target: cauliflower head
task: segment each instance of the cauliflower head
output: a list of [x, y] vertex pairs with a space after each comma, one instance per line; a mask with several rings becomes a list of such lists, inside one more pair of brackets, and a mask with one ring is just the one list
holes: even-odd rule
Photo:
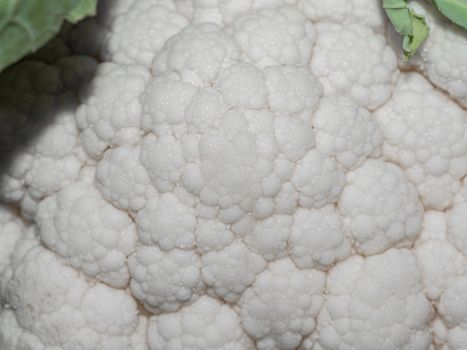
[[369, 0], [99, 0], [98, 15], [64, 31], [43, 50], [0, 74], [0, 350], [375, 350], [467, 350], [467, 76], [465, 66], [467, 35], [447, 26], [423, 3], [416, 8], [424, 12], [434, 32], [408, 66], [399, 61], [393, 34], [377, 2]]

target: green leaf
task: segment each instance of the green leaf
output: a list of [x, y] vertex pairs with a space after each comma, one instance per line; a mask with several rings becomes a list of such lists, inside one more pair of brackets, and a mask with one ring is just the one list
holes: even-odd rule
[[68, 19], [73, 23], [86, 16], [94, 14], [97, 0], [0, 0], [0, 72], [8, 66], [14, 63], [26, 55], [35, 51], [57, 34], [64, 20]]
[[396, 31], [404, 37], [402, 43], [404, 54], [404, 60], [407, 61], [411, 58], [426, 39], [429, 33], [429, 28], [424, 17], [415, 13], [407, 4], [407, 0], [383, 0], [383, 7], [391, 23]]
[[417, 14], [411, 9], [410, 10], [411, 20], [413, 29], [411, 35], [406, 35], [403, 40], [404, 61], [408, 61], [423, 43], [426, 39], [429, 33], [429, 28], [424, 17]]
[[66, 19], [73, 24], [76, 23], [85, 17], [90, 16], [92, 16], [96, 14], [96, 10], [97, 0], [80, 0], [77, 5], [71, 10]]
[[467, 30], [467, 0], [431, 0], [431, 2], [435, 4], [440, 12], [449, 19], [456, 24]]

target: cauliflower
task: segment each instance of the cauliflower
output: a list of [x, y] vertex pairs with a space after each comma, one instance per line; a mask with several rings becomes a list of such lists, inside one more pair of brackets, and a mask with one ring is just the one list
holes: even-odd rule
[[396, 68], [397, 64], [396, 56], [383, 35], [376, 32], [372, 29], [357, 22], [346, 24], [322, 21], [316, 25], [317, 35], [316, 43], [310, 64], [310, 68], [322, 84], [327, 95], [344, 95], [350, 97], [360, 106], [373, 110], [380, 106], [389, 99], [397, 74]]
[[368, 349], [376, 347], [382, 349], [428, 349], [431, 342], [431, 335], [428, 326], [432, 316], [432, 308], [423, 291], [416, 259], [413, 253], [405, 249], [397, 249], [393, 248], [381, 254], [364, 259], [360, 256], [351, 257], [331, 271], [327, 278], [327, 286], [328, 296], [327, 301], [318, 319], [318, 329], [315, 335], [316, 339], [311, 339], [305, 344], [305, 348], [310, 348], [315, 340], [317, 349]]
[[420, 195], [427, 207], [442, 210], [452, 205], [454, 197], [461, 187], [461, 180], [467, 173], [467, 135], [466, 112], [441, 92], [433, 88], [426, 79], [416, 73], [407, 73], [401, 77], [395, 89], [392, 99], [376, 113], [376, 118], [380, 123], [385, 139], [383, 146], [383, 153], [385, 158], [398, 164], [405, 169], [412, 182], [416, 184]]
[[446, 25], [427, 4], [416, 4], [417, 11], [424, 11], [433, 32], [409, 65], [398, 61], [399, 50], [379, 2], [367, 0], [100, 0], [97, 15], [65, 30], [44, 49], [0, 74], [0, 350], [467, 350], [467, 202], [467, 82], [462, 55], [467, 45], [465, 34]]
[[416, 12], [426, 17], [426, 21], [430, 29], [430, 34], [423, 45], [414, 57], [414, 59], [417, 70], [422, 71], [433, 84], [446, 92], [463, 107], [467, 107], [467, 86], [466, 81], [467, 77], [466, 73], [464, 56], [467, 51], [466, 35], [464, 30], [451, 22], [423, 2], [417, 0], [412, 4]]

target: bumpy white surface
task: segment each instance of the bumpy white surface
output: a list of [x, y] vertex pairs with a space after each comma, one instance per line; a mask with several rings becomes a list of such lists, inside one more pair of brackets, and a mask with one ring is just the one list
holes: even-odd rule
[[127, 213], [119, 210], [103, 199], [100, 193], [95, 188], [83, 182], [77, 182], [69, 185], [60, 191], [44, 200], [39, 205], [36, 217], [38, 234], [45, 245], [62, 257], [72, 266], [81, 270], [86, 274], [115, 287], [123, 287], [129, 282], [129, 272], [126, 263], [127, 256], [134, 251], [137, 238], [136, 233], [136, 228]]
[[336, 94], [345, 95], [351, 98], [361, 106], [374, 109], [380, 106], [389, 99], [396, 76], [396, 67], [397, 63], [395, 54], [388, 45], [384, 36], [375, 32], [371, 29], [358, 23], [342, 24], [323, 22], [316, 25], [318, 34], [313, 56], [311, 62], [311, 70], [317, 76], [324, 87], [325, 95]]
[[292, 216], [284, 215], [275, 215], [263, 220], [258, 220], [253, 230], [246, 235], [244, 239], [244, 242], [255, 251], [261, 254], [267, 261], [275, 260], [286, 256], [288, 243], [291, 231], [293, 220]]
[[426, 13], [433, 33], [409, 66], [397, 62], [398, 49], [377, 0], [100, 0], [98, 15], [63, 33], [42, 51], [0, 74], [0, 350], [467, 350], [467, 193], [466, 78], [463, 60], [467, 39], [430, 13], [432, 5], [410, 1]]
[[244, 0], [240, 1], [236, 0], [193, 0], [192, 22], [197, 23], [210, 22], [222, 25], [225, 24], [230, 24], [238, 17], [246, 13], [262, 9], [272, 8], [273, 9], [278, 8], [284, 5], [292, 5], [296, 4], [297, 0]]
[[351, 246], [349, 241], [346, 236], [346, 232], [341, 218], [339, 214], [332, 205], [316, 210], [298, 209], [294, 215], [292, 231], [290, 238], [290, 253], [293, 260], [299, 268], [315, 268], [325, 270], [329, 269], [337, 262], [349, 257], [351, 253]]
[[210, 350], [238, 350], [242, 349], [247, 350], [254, 349], [253, 343], [243, 331], [238, 314], [227, 305], [220, 302], [207, 296], [204, 296], [191, 305], [183, 309], [179, 313], [162, 315], [151, 319], [148, 328], [148, 335], [149, 349], [154, 350], [162, 349], [181, 350], [199, 350], [203, 349]]
[[156, 53], [160, 51], [166, 40], [184, 28], [188, 23], [187, 19], [164, 2], [159, 2], [151, 0], [135, 1], [122, 15], [116, 18], [107, 37], [104, 39], [107, 43], [106, 51], [103, 55], [107, 59], [118, 63], [127, 64], [137, 63], [149, 67]]
[[400, 168], [393, 164], [378, 160], [367, 160], [362, 166], [347, 174], [348, 183], [345, 187], [339, 202], [339, 210], [344, 218], [344, 222], [350, 232], [351, 237], [356, 243], [356, 249], [365, 255], [380, 253], [391, 247], [408, 247], [413, 243], [421, 229], [422, 224], [423, 208], [414, 185], [410, 183]]
[[417, 12], [425, 16], [430, 29], [430, 34], [425, 43], [417, 54], [416, 59], [419, 66], [425, 72], [428, 79], [436, 86], [445, 91], [463, 107], [467, 107], [467, 82], [466, 63], [463, 58], [467, 50], [466, 34], [464, 30], [438, 14], [429, 6], [424, 2], [417, 0], [413, 5]]
[[213, 294], [222, 298], [228, 302], [236, 302], [249, 285], [254, 282], [257, 275], [263, 271], [266, 266], [266, 262], [260, 255], [250, 251], [247, 246], [239, 241], [238, 241], [218, 252], [211, 252], [206, 254], [201, 258], [203, 279], [210, 288]]
[[209, 22], [206, 22], [196, 26], [188, 26], [177, 35], [169, 38], [162, 49], [155, 58], [152, 65], [153, 72], [157, 75], [162, 75], [165, 73], [173, 72], [183, 80], [197, 85], [201, 85], [215, 78], [221, 68], [226, 68], [231, 64], [238, 60], [240, 53], [232, 38], [220, 31], [221, 27]]
[[[22, 115], [34, 116], [29, 123], [18, 129], [14, 127], [17, 122], [9, 120], [18, 116], [14, 114], [4, 116], [6, 127], [12, 125], [10, 141], [7, 147], [16, 149], [14, 157], [2, 156], [0, 160], [2, 172], [0, 183], [1, 192], [0, 199], [8, 201], [23, 202], [22, 209], [23, 215], [29, 218], [33, 218], [38, 202], [43, 198], [51, 194], [77, 179], [82, 162], [78, 155], [79, 147], [78, 131], [75, 121], [76, 97], [67, 91], [67, 80], [78, 82], [82, 78], [88, 76], [95, 66], [95, 61], [89, 59], [77, 57], [72, 69], [65, 65], [62, 70], [59, 65], [62, 60], [58, 60], [56, 67], [48, 66], [39, 62], [26, 62], [24, 67], [10, 70], [1, 77], [0, 97], [4, 102], [4, 108], [12, 108]], [[34, 137], [34, 142], [27, 141]], [[42, 133], [36, 133], [40, 128]]]
[[203, 282], [201, 278], [201, 265], [200, 260], [197, 254], [190, 251], [176, 250], [166, 253], [156, 247], [148, 246], [143, 246], [138, 248], [137, 252], [131, 256], [128, 262], [131, 273], [131, 289], [134, 296], [138, 299], [144, 302], [147, 309], [153, 312], [170, 312], [178, 310], [182, 304], [194, 300], [197, 296], [197, 292], [203, 290]]
[[467, 326], [465, 318], [465, 307], [467, 300], [465, 290], [465, 280], [467, 273], [467, 261], [464, 254], [459, 251], [454, 245], [450, 243], [447, 236], [457, 225], [455, 214], [447, 215], [443, 212], [431, 211], [425, 213], [424, 228], [420, 238], [420, 243], [417, 247], [416, 254], [423, 278], [423, 285], [427, 296], [437, 308], [439, 315], [433, 322], [436, 343], [443, 344], [442, 349], [451, 350], [465, 348], [464, 336], [467, 332]]
[[128, 146], [112, 149], [105, 153], [101, 161], [97, 165], [95, 178], [96, 184], [104, 198], [120, 209], [135, 212], [141, 209], [145, 206], [147, 200], [157, 195], [157, 191], [151, 183], [149, 176], [146, 170], [139, 161], [140, 148]]
[[[456, 193], [460, 187], [460, 179], [467, 174], [467, 126], [466, 121], [467, 113], [443, 93], [434, 89], [428, 81], [416, 73], [402, 75], [397, 85], [392, 100], [376, 113], [376, 117], [380, 124], [385, 137], [383, 149], [385, 157], [406, 169], [411, 180], [417, 185], [419, 192], [427, 206], [442, 210], [450, 206]], [[450, 186], [445, 185], [445, 178], [449, 179]]]
[[292, 177], [292, 183], [299, 192], [299, 204], [303, 207], [307, 208], [312, 207], [320, 207], [326, 204], [338, 202], [337, 201], [345, 184], [345, 178], [344, 174], [333, 158], [329, 157], [316, 148], [308, 152], [296, 165], [294, 173]]
[[406, 249], [398, 250], [392, 249], [382, 254], [365, 259], [357, 256], [353, 257], [338, 265], [329, 274], [327, 280], [327, 289], [329, 294], [318, 322], [318, 340], [315, 348], [322, 349], [365, 349], [376, 348], [388, 350], [393, 349], [427, 349], [431, 341], [427, 326], [431, 316], [431, 305], [423, 293], [419, 273], [414, 255]]
[[194, 231], [196, 224], [195, 211], [182, 203], [172, 194], [166, 193], [158, 198], [154, 198], [149, 201], [143, 210], [139, 211], [136, 218], [136, 222], [138, 226], [138, 234], [141, 242], [145, 244], [158, 244], [160, 248], [167, 251], [175, 248], [186, 249], [193, 248], [195, 239]]
[[[139, 96], [142, 92], [149, 75], [146, 69], [136, 65], [123, 66], [112, 63], [107, 63], [100, 65], [90, 86], [83, 89], [81, 93], [81, 100], [87, 101], [78, 108], [76, 119], [79, 127], [82, 131], [82, 139], [83, 145], [88, 154], [98, 159], [107, 147], [117, 145], [133, 145], [140, 139], [140, 117], [142, 105], [139, 100]], [[96, 91], [95, 95], [89, 91]]]
[[286, 114], [292, 114], [301, 113], [308, 110], [313, 110], [317, 108], [319, 98], [322, 93], [322, 89], [320, 85], [316, 83], [316, 78], [304, 68], [299, 69], [289, 66], [271, 66], [264, 69], [265, 80], [267, 88], [269, 104], [272, 108], [278, 112]]
[[312, 20], [317, 22], [324, 21], [330, 21], [338, 23], [348, 23], [355, 21], [363, 24], [379, 32], [384, 32], [386, 23], [384, 12], [379, 2], [371, 0], [329, 0], [325, 1], [315, 0], [298, 0], [299, 8], [303, 10], [306, 16]]
[[345, 97], [330, 96], [322, 99], [313, 121], [313, 125], [316, 131], [316, 146], [327, 154], [331, 155], [345, 168], [354, 168], [360, 165], [366, 159], [370, 157], [378, 158], [381, 154], [381, 146], [383, 139], [378, 123], [366, 109], [359, 107], [350, 99]]
[[315, 33], [312, 23], [306, 20], [303, 14], [294, 7], [280, 7], [278, 8], [267, 8], [252, 12], [246, 13], [234, 22], [231, 30], [234, 39], [242, 50], [247, 59], [259, 66], [260, 68], [271, 65], [283, 64], [294, 65], [304, 65], [310, 60], [311, 52], [314, 41]]
[[272, 263], [266, 271], [258, 277], [254, 285], [244, 293], [239, 302], [241, 313], [242, 323], [247, 333], [256, 340], [258, 349], [294, 349], [299, 345], [303, 337], [311, 333], [316, 325], [316, 318], [321, 308], [323, 302], [324, 274], [315, 270], [298, 271], [292, 261], [286, 258]]
[[3, 296], [5, 286], [12, 274], [12, 267], [10, 263], [11, 255], [14, 251], [16, 244], [24, 236], [26, 229], [26, 225], [17, 215], [14, 210], [3, 205], [0, 205], [0, 225], [1, 229], [0, 242], [0, 292]]
[[90, 284], [75, 270], [62, 264], [53, 253], [40, 246], [33, 237], [22, 241], [11, 258], [14, 263], [13, 275], [6, 285], [5, 297], [15, 314], [17, 322], [23, 333], [20, 339], [24, 338], [26, 333], [30, 333], [38, 339], [43, 348], [58, 349], [127, 349], [131, 344], [131, 336], [136, 330], [138, 325], [137, 306], [133, 299], [124, 291], [111, 288], [99, 283], [95, 284]]
[[465, 225], [464, 226], [465, 215], [467, 212], [467, 179], [464, 179], [462, 189], [455, 198], [454, 204], [448, 212], [448, 238], [461, 253], [465, 255], [467, 251], [467, 239]]

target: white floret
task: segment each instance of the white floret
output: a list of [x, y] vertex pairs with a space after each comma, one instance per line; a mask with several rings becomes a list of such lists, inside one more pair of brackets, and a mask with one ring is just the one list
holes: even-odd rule
[[39, 205], [36, 217], [39, 235], [45, 245], [64, 258], [67, 263], [89, 275], [116, 287], [124, 287], [129, 282], [129, 273], [126, 261], [127, 257], [134, 252], [137, 238], [135, 225], [126, 213], [115, 208], [103, 199], [97, 189], [81, 182], [77, 182], [66, 187], [56, 194], [45, 199]]
[[448, 348], [450, 350], [454, 350], [463, 349], [467, 348], [467, 345], [465, 339], [467, 339], [467, 330], [464, 328], [458, 327], [454, 327], [456, 328], [451, 329], [446, 339]]
[[[54, 254], [40, 246], [33, 240], [24, 240], [16, 250], [13, 256], [13, 275], [6, 287], [6, 301], [14, 311], [18, 324], [24, 332], [28, 332], [35, 336], [44, 345], [44, 349], [74, 349], [93, 350], [97, 349], [108, 350], [127, 350], [131, 345], [131, 337], [138, 327], [138, 316], [137, 305], [131, 296], [124, 291], [114, 289], [100, 283], [90, 284], [75, 270], [60, 263]], [[37, 350], [32, 346], [24, 348]]]
[[14, 209], [3, 204], [0, 204], [0, 311], [4, 292], [4, 288], [6, 283], [11, 276], [12, 272], [11, 256], [17, 243], [21, 240], [26, 230], [26, 225], [25, 223]]
[[402, 170], [397, 165], [379, 160], [369, 159], [363, 165], [347, 174], [347, 184], [343, 191], [339, 201], [339, 211], [344, 218], [344, 222], [354, 242], [355, 249], [363, 254], [368, 255], [380, 253], [391, 247], [410, 247], [420, 232], [422, 227], [423, 206], [419, 199], [415, 186], [409, 182]]
[[31, 197], [27, 192], [19, 204], [21, 209], [21, 216], [25, 218], [27, 220], [33, 220], [37, 211], [38, 203], [37, 199]]
[[293, 219], [291, 216], [285, 215], [274, 215], [266, 219], [257, 221], [252, 231], [247, 234], [244, 239], [244, 242], [256, 252], [262, 255], [266, 260], [271, 261], [285, 257], [287, 253], [288, 243], [290, 236]]
[[78, 158], [73, 154], [62, 158], [56, 159], [49, 157], [34, 157], [31, 162], [29, 171], [25, 174], [24, 181], [24, 187], [28, 189], [28, 195], [33, 198], [36, 202], [40, 199], [52, 194], [67, 185], [74, 182], [77, 177], [82, 164]]
[[465, 348], [465, 341], [467, 333], [461, 327], [456, 327], [449, 329], [447, 327], [440, 319], [435, 319], [432, 327], [434, 336], [433, 343], [441, 349], [444, 350], [456, 350]]
[[253, 65], [245, 63], [238, 63], [221, 72], [218, 78], [217, 84], [224, 102], [229, 106], [243, 108], [260, 109], [265, 107], [267, 103], [267, 91], [266, 86], [262, 72]]
[[198, 294], [202, 292], [204, 287], [201, 275], [201, 265], [199, 256], [195, 252], [175, 249], [167, 253], [160, 250], [159, 248], [151, 246], [140, 246], [135, 254], [130, 257], [128, 263], [130, 268], [132, 280], [130, 285], [133, 296], [141, 301], [150, 312], [155, 313], [173, 312], [178, 310], [183, 305], [198, 299]]
[[314, 22], [320, 22], [329, 21], [337, 23], [343, 23], [347, 24], [353, 21], [355, 21], [373, 29], [377, 32], [384, 33], [386, 24], [386, 17], [380, 2], [372, 0], [328, 0], [324, 1], [316, 0], [299, 0], [298, 3], [299, 8], [304, 12], [306, 16]]
[[149, 78], [149, 73], [145, 68], [135, 65], [119, 65], [112, 63], [105, 63], [100, 65], [92, 82], [79, 93], [82, 103], [77, 112], [76, 120], [81, 131], [81, 138], [84, 148], [91, 157], [99, 159], [106, 148], [118, 145], [132, 145], [137, 143], [141, 137], [140, 124], [142, 105], [140, 98]]
[[445, 291], [441, 297], [437, 307], [443, 321], [447, 328], [446, 343], [447, 349], [451, 350], [458, 349], [465, 349], [467, 345], [465, 336], [467, 335], [467, 300], [466, 296], [467, 292], [467, 279], [464, 275], [462, 278], [458, 278], [451, 284], [450, 288]]
[[413, 62], [414, 66], [422, 71], [434, 85], [444, 90], [462, 106], [467, 108], [467, 64], [464, 58], [467, 53], [467, 43], [464, 29], [459, 26], [454, 24], [439, 13], [435, 6], [424, 2], [414, 1], [412, 5], [418, 13], [425, 16], [430, 32], [425, 42], [414, 57]]
[[452, 350], [463, 349], [467, 347], [467, 320], [465, 316], [467, 301], [467, 260], [463, 252], [449, 241], [452, 222], [451, 221], [454, 208], [450, 215], [443, 212], [430, 211], [425, 214], [423, 231], [416, 250], [417, 261], [422, 275], [422, 280], [427, 297], [434, 303], [439, 316], [434, 320], [432, 329], [435, 337], [434, 341], [444, 350]]
[[263, 271], [266, 266], [266, 261], [258, 254], [251, 251], [245, 244], [240, 241], [236, 241], [229, 246], [219, 251], [210, 252], [202, 256], [201, 260], [203, 280], [208, 287], [208, 292], [210, 291], [216, 296], [221, 298], [230, 303], [235, 302], [240, 298], [242, 294], [255, 280], [257, 275]]
[[[312, 130], [299, 118], [288, 121], [284, 118], [276, 124], [276, 136], [274, 130], [274, 115], [266, 111], [247, 110], [243, 111], [235, 109], [227, 112], [227, 107], [221, 100], [221, 96], [212, 88], [204, 88], [189, 96], [178, 104], [175, 98], [178, 89], [187, 83], [173, 81], [168, 85], [155, 83], [146, 96], [148, 127], [160, 137], [151, 134], [146, 137], [142, 145], [141, 162], [146, 168], [153, 182], [160, 191], [169, 191], [180, 183], [190, 193], [200, 198], [202, 206], [218, 207], [220, 221], [232, 223], [242, 219], [243, 213], [251, 212], [262, 195], [267, 196], [271, 202], [281, 189], [281, 183], [291, 176], [291, 170], [284, 174], [276, 174], [273, 170], [273, 161], [277, 158], [280, 151], [279, 143], [290, 158], [297, 159], [312, 145]], [[292, 168], [294, 164], [290, 163], [287, 167]], [[175, 88], [172, 94], [170, 86]], [[274, 211], [274, 205], [270, 208]]]
[[365, 160], [370, 157], [376, 158], [381, 156], [381, 147], [383, 140], [382, 134], [376, 121], [366, 109], [360, 107], [347, 97], [329, 96], [322, 99], [313, 119], [313, 125], [316, 131], [315, 136], [316, 147], [321, 151], [336, 158], [339, 164], [348, 169], [354, 168], [360, 165]]
[[334, 207], [330, 205], [316, 210], [305, 209], [301, 208], [296, 211], [293, 217], [293, 224], [289, 241], [291, 257], [300, 269], [315, 268], [325, 271], [329, 269], [336, 263], [349, 257], [352, 251], [350, 242], [347, 238], [342, 219]]
[[[57, 114], [53, 116], [53, 124], [41, 131], [40, 135], [35, 139], [33, 144], [28, 148], [30, 149], [29, 153], [42, 155], [51, 158], [60, 158], [65, 157], [73, 153], [74, 148], [76, 147], [78, 131], [75, 123], [73, 111], [61, 111], [57, 108]], [[59, 108], [72, 110], [75, 106], [73, 98], [69, 96], [64, 97], [62, 104]], [[28, 126], [23, 130], [21, 130], [21, 136], [28, 137], [32, 136], [33, 131], [32, 127]], [[41, 122], [46, 124], [51, 122], [52, 116]], [[35, 124], [34, 128], [40, 128], [41, 124]]]
[[33, 334], [21, 328], [18, 324], [14, 310], [10, 309], [0, 309], [0, 348], [7, 350], [23, 349], [32, 350], [45, 350], [43, 343]]
[[253, 215], [258, 219], [262, 219], [266, 218], [270, 216], [274, 213], [278, 215], [292, 215], [300, 204], [299, 200], [301, 199], [300, 194], [301, 189], [296, 187], [290, 182], [285, 182], [281, 187], [279, 192], [273, 200], [266, 198], [262, 201], [259, 201], [257, 206]]
[[[143, 98], [143, 128], [151, 133], [144, 138], [141, 154], [141, 162], [148, 172], [152, 182], [160, 192], [172, 191], [181, 186], [197, 201], [196, 208], [199, 216], [208, 220], [216, 218], [224, 224], [237, 224], [250, 212], [256, 218], [264, 219], [276, 213], [292, 213], [297, 204], [301, 185], [288, 183], [293, 174], [294, 163], [304, 156], [307, 151], [313, 147], [313, 133], [311, 125], [311, 112], [316, 109], [322, 92], [320, 85], [306, 69], [292, 66], [282, 67], [271, 67], [262, 72], [249, 63], [238, 63], [239, 50], [226, 34], [213, 24], [206, 23], [201, 25], [189, 27], [169, 39], [163, 51], [154, 62], [153, 70], [155, 74], [163, 75], [164, 79], [155, 79], [148, 85]], [[331, 189], [325, 189], [317, 195], [316, 200], [327, 203], [326, 192]], [[206, 64], [208, 52], [212, 54]], [[332, 173], [332, 163], [327, 168]], [[283, 99], [280, 94], [286, 94], [287, 98]], [[294, 118], [287, 117], [293, 112]]]
[[170, 134], [159, 137], [149, 133], [143, 140], [141, 148], [140, 160], [142, 165], [147, 171], [155, 187], [161, 192], [168, 192], [172, 191], [174, 187], [180, 179], [186, 165], [186, 161], [183, 152], [183, 148], [180, 140]]
[[192, 19], [194, 23], [212, 22], [221, 25], [231, 24], [236, 18], [245, 13], [265, 8], [277, 8], [289, 4], [291, 5], [296, 3], [296, 0], [240, 0], [242, 1], [234, 0], [195, 0], [193, 3], [193, 10]]
[[21, 205], [23, 213], [27, 218], [33, 218], [37, 204], [41, 199], [54, 193], [70, 183], [74, 182], [78, 176], [82, 163], [76, 152], [78, 145], [78, 132], [73, 111], [76, 103], [71, 93], [65, 93], [54, 98], [49, 111], [34, 111], [39, 115], [32, 119], [21, 128], [12, 134], [15, 140], [9, 151], [12, 155], [1, 160], [3, 172], [0, 177], [0, 184], [1, 190], [0, 198], [9, 202], [17, 202], [22, 201]]
[[140, 314], [139, 319], [138, 326], [137, 328], [131, 337], [130, 341], [131, 345], [128, 349], [135, 350], [146, 350], [150, 349], [148, 347], [147, 332], [149, 321], [147, 317]]
[[102, 159], [98, 163], [96, 167], [96, 185], [105, 199], [120, 209], [135, 212], [143, 208], [147, 199], [157, 196], [157, 191], [152, 185], [148, 173], [139, 160], [140, 148], [138, 147], [123, 146], [117, 148], [111, 149], [105, 152]]
[[389, 102], [379, 110], [375, 114], [385, 138], [383, 152], [386, 158], [397, 163], [406, 170], [410, 179], [417, 185], [424, 204], [429, 207], [441, 210], [450, 206], [454, 196], [460, 186], [460, 180], [467, 172], [467, 126], [466, 121], [467, 113], [455, 103], [440, 92], [434, 89], [430, 83], [417, 73], [410, 73], [401, 76], [393, 96]]
[[[243, 211], [251, 211], [256, 201], [261, 197], [263, 189], [261, 183], [264, 178], [272, 171], [270, 162], [262, 157], [260, 144], [257, 140], [260, 136], [249, 130], [246, 118], [240, 111], [231, 111], [224, 116], [220, 123], [220, 127], [216, 130], [211, 130], [203, 135], [199, 141], [199, 161], [186, 169], [183, 178], [184, 187], [189, 191], [198, 195], [202, 203], [211, 207], [216, 206], [226, 210], [239, 205], [239, 214]], [[225, 212], [225, 222], [239, 219], [237, 214]]]
[[239, 302], [240, 312], [243, 326], [247, 333], [256, 341], [257, 349], [263, 350], [272, 349], [295, 349], [305, 336], [309, 335], [314, 330], [316, 323], [316, 319], [323, 303], [323, 294], [325, 274], [315, 270], [298, 270], [290, 259], [286, 258], [270, 264], [268, 269], [258, 276], [255, 283], [243, 295]]
[[306, 152], [314, 146], [314, 132], [311, 126], [300, 119], [288, 116], [281, 116], [274, 119], [274, 135], [278, 144], [279, 148], [288, 160], [295, 162], [303, 158]]
[[170, 7], [164, 3], [168, 2], [172, 3], [179, 13], [183, 15], [188, 19], [192, 19], [193, 15], [194, 8], [193, 1], [191, 0], [163, 0], [163, 4], [168, 7]]
[[306, 68], [287, 65], [281, 66], [270, 66], [264, 69], [263, 71], [268, 92], [268, 99], [271, 110], [279, 114], [288, 115], [314, 111], [318, 106], [319, 101], [322, 96], [323, 92], [322, 86], [312, 74]]
[[210, 220], [198, 219], [198, 223], [195, 231], [196, 237], [196, 245], [198, 250], [202, 253], [206, 253], [212, 251], [220, 251], [231, 244], [235, 238], [234, 234], [229, 226], [223, 223], [216, 220]]
[[104, 50], [103, 57], [110, 61], [125, 64], [139, 64], [149, 68], [154, 58], [161, 50], [167, 39], [179, 32], [188, 25], [188, 20], [176, 11], [167, 7], [162, 3], [152, 0], [140, 0], [134, 2], [122, 15], [116, 18], [107, 37], [105, 39], [106, 44]]
[[212, 23], [205, 23], [195, 26], [188, 26], [179, 33], [170, 38], [165, 44], [163, 49], [154, 60], [152, 66], [152, 70], [155, 75], [163, 74], [172, 71], [176, 73], [182, 81], [188, 82], [198, 86], [206, 86], [216, 78], [220, 70], [225, 68], [238, 61], [240, 53], [239, 49], [235, 43], [229, 36], [222, 32], [220, 27]]
[[437, 308], [441, 316], [449, 331], [447, 338], [448, 349], [465, 349], [467, 346], [467, 342], [465, 336], [467, 333], [467, 279], [465, 275], [460, 278], [457, 278], [443, 294], [440, 299]]
[[[221, 120], [229, 108], [223, 101], [222, 96], [217, 92], [215, 88], [204, 88], [198, 90], [184, 111], [185, 113], [185, 120], [188, 124], [189, 130], [194, 133], [200, 132], [204, 133], [209, 131], [216, 130], [219, 126]], [[191, 161], [199, 157], [199, 153], [197, 151], [190, 149]], [[190, 141], [186, 143], [188, 147], [192, 143], [191, 139], [186, 139]], [[192, 138], [198, 138], [199, 136], [195, 134], [191, 134]], [[178, 102], [178, 104], [183, 106], [182, 102]]]
[[[136, 0], [101, 0], [97, 2], [97, 10], [95, 16], [86, 18], [71, 30], [69, 41], [73, 51], [84, 54], [95, 56], [103, 56], [104, 53], [108, 53], [108, 40], [114, 27], [116, 20], [123, 16], [132, 6]], [[173, 11], [174, 7], [170, 0], [164, 0], [164, 5]], [[163, 0], [153, 0], [149, 1], [144, 1], [145, 5], [151, 4], [161, 3]]]
[[305, 18], [303, 14], [294, 7], [287, 6], [274, 9], [272, 8], [267, 8], [245, 14], [236, 19], [229, 31], [231, 31], [233, 37], [243, 51], [242, 59], [254, 63], [259, 68], [263, 68], [270, 65], [278, 65], [282, 64], [291, 65], [306, 65], [310, 60], [312, 48], [315, 38], [315, 30], [313, 24]]
[[345, 184], [345, 176], [334, 159], [324, 154], [315, 148], [311, 150], [300, 160], [296, 163], [294, 172], [291, 179], [293, 185], [299, 194], [299, 202], [302, 207], [310, 208], [313, 207], [318, 208], [330, 203], [334, 203], [338, 201], [340, 195]]
[[448, 224], [447, 237], [460, 252], [467, 258], [467, 232], [465, 222], [467, 215], [467, 179], [464, 179], [463, 184], [462, 191], [459, 192], [455, 198], [454, 204], [448, 212]]
[[326, 302], [318, 320], [315, 349], [353, 350], [374, 349], [391, 350], [395, 349], [408, 350], [420, 350], [429, 348], [431, 341], [431, 337], [428, 327], [432, 314], [432, 308], [422, 291], [420, 276], [415, 258], [411, 252], [407, 250], [392, 249], [382, 254], [373, 256], [365, 259], [360, 256], [354, 256], [339, 264], [329, 273], [326, 283]]
[[422, 200], [427, 209], [444, 209], [449, 208], [452, 204], [453, 197], [458, 193], [462, 185], [460, 181], [449, 174], [443, 174], [445, 175], [438, 176], [428, 175], [424, 181], [416, 187]]
[[195, 230], [197, 223], [197, 219], [195, 215], [195, 210], [181, 201], [172, 193], [166, 193], [158, 197], [148, 200], [145, 207], [139, 211], [136, 217], [136, 222], [140, 241], [145, 244], [157, 244], [162, 250], [167, 251], [177, 248], [182, 249], [189, 249], [193, 247], [195, 243]]
[[184, 308], [177, 313], [167, 314], [156, 317], [150, 319], [148, 330], [148, 336], [149, 348], [152, 350], [167, 349], [176, 350], [254, 350], [254, 345], [247, 335], [243, 331], [239, 318], [236, 312], [227, 305], [207, 296], [204, 296], [191, 305]]
[[[147, 85], [142, 99], [143, 105], [143, 113], [141, 123], [143, 129], [158, 135], [164, 135], [171, 132], [175, 133], [178, 125], [185, 122], [185, 119], [189, 118], [187, 110], [196, 98], [197, 89], [192, 84], [181, 81], [164, 78], [162, 79], [153, 79]], [[207, 113], [206, 108], [203, 108], [203, 113]]]
[[388, 45], [384, 36], [376, 33], [371, 29], [358, 23], [342, 24], [324, 22], [317, 24], [317, 39], [310, 66], [313, 73], [323, 85], [325, 95], [337, 94], [349, 96], [362, 107], [366, 107], [372, 110], [377, 108], [390, 98], [396, 75], [397, 61], [394, 52]]
[[[2, 159], [2, 166], [3, 170], [0, 179], [0, 185], [1, 191], [0, 197], [3, 202], [15, 202], [20, 201], [25, 197], [24, 184], [24, 177], [25, 173], [30, 166], [31, 157], [26, 154], [19, 154], [13, 159]], [[5, 163], [8, 163], [8, 168], [6, 168]]]
[[417, 243], [415, 251], [422, 278], [422, 282], [427, 296], [430, 300], [437, 301], [449, 286], [456, 278], [467, 274], [467, 261], [464, 255], [456, 249], [454, 245], [449, 242], [447, 238], [448, 220], [447, 214], [443, 212], [429, 211], [424, 214], [423, 230]]
[[467, 116], [467, 75], [464, 68], [465, 34], [431, 13], [430, 7], [413, 0], [409, 4], [426, 11], [431, 34], [409, 65], [397, 64], [398, 50], [381, 2], [370, 0], [98, 0], [98, 13], [77, 26], [65, 26], [59, 36], [36, 54], [0, 73], [0, 202], [10, 202], [9, 207], [0, 204], [0, 350], [467, 350]]

